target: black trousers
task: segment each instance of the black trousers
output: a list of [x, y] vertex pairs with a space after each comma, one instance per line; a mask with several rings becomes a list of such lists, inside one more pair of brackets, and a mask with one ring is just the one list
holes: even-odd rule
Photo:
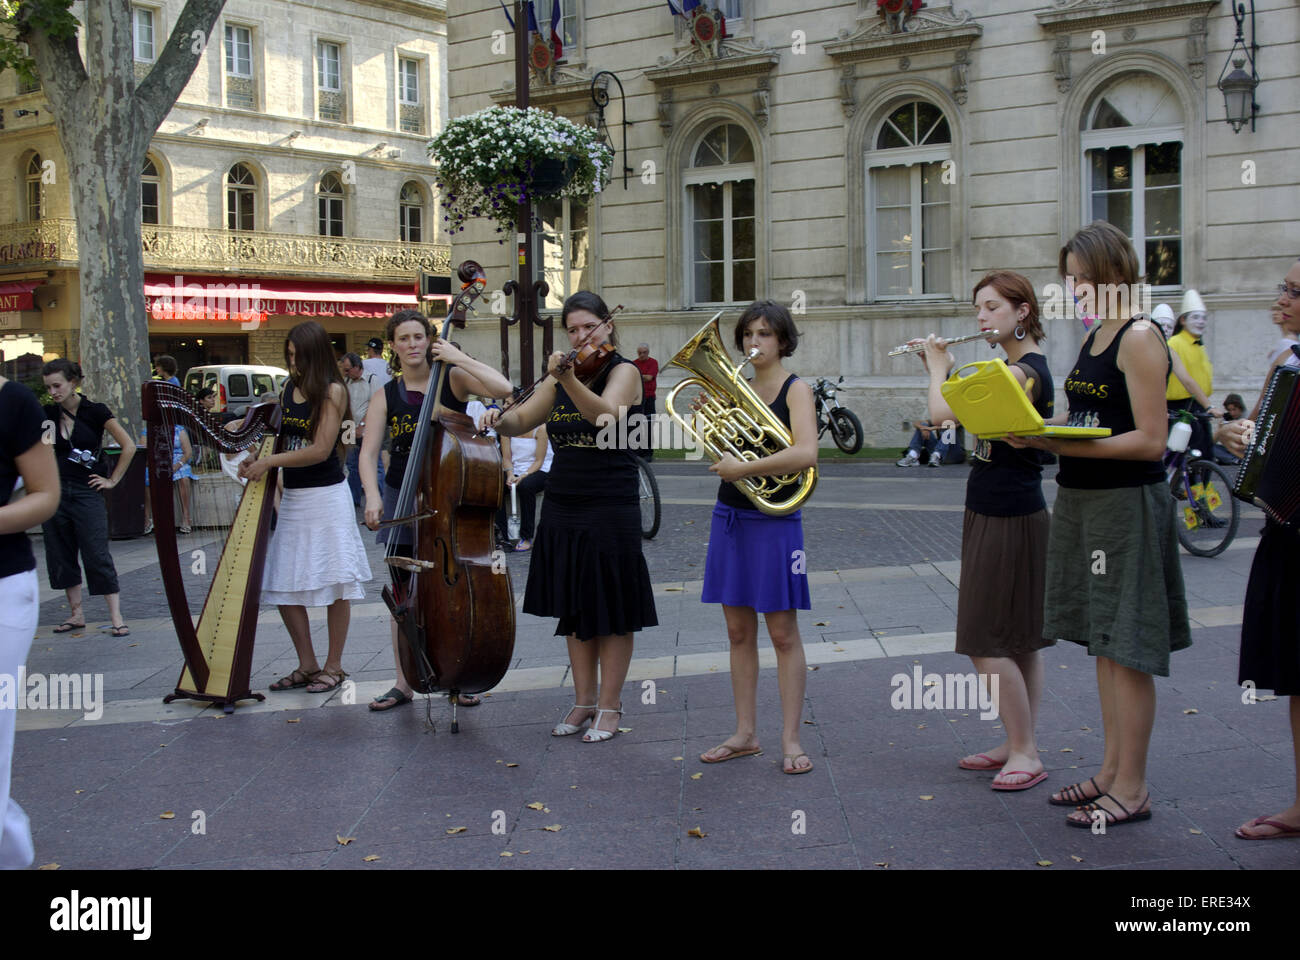
[[[517, 495], [520, 519], [520, 540], [532, 540], [535, 532], [536, 497], [544, 491], [548, 474], [539, 469], [520, 480], [517, 486]], [[511, 493], [507, 486], [503, 492], [502, 505], [498, 513], [497, 520], [498, 531], [502, 540], [507, 539], [507, 523], [510, 512]]]
[[103, 495], [84, 483], [62, 481], [60, 506], [54, 516], [43, 524], [47, 570], [50, 586], [55, 589], [65, 589], [82, 584], [80, 563], [84, 567], [90, 595], [105, 595], [119, 593], [118, 579], [109, 548], [107, 513]]

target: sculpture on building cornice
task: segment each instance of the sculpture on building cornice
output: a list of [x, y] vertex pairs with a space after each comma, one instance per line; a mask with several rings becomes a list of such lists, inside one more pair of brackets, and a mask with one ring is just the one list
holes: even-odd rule
[[1070, 89], [1071, 84], [1070, 61], [1070, 37], [1065, 34], [1059, 34], [1056, 39], [1053, 55], [1058, 92], [1065, 93]]
[[877, 0], [877, 12], [889, 29], [889, 33], [900, 33], [907, 32], [907, 24], [924, 5], [923, 0]]
[[[955, 27], [965, 27], [975, 20], [969, 11], [956, 12], [947, 6], [932, 9], [923, 5], [914, 8], [907, 6], [899, 13], [905, 13], [904, 28], [896, 30], [886, 15], [885, 0], [878, 0], [880, 19], [874, 21], [864, 20], [859, 28], [852, 32], [841, 30], [836, 42], [871, 40], [880, 40], [896, 36], [913, 37], [924, 32]], [[909, 0], [896, 0], [903, 5]]]
[[686, 29], [695, 48], [712, 59], [717, 59], [721, 54], [720, 44], [723, 39], [728, 39], [725, 18], [719, 10], [711, 8], [700, 0], [685, 0], [680, 10], [669, 0], [669, 5], [673, 15], [682, 17], [686, 22]]

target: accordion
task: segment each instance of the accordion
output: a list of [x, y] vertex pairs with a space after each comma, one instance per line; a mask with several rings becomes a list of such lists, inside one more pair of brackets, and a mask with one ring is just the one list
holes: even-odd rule
[[1300, 400], [1296, 386], [1300, 370], [1281, 366], [1274, 372], [1261, 403], [1252, 442], [1248, 448], [1233, 488], [1236, 497], [1259, 506], [1271, 520], [1294, 530], [1300, 522]]

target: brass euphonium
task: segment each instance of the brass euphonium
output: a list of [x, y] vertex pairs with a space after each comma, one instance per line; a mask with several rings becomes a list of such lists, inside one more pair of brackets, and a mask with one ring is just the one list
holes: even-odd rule
[[[666, 408], [671, 417], [700, 442], [715, 463], [728, 452], [738, 459], [752, 461], [788, 448], [794, 443], [790, 432], [739, 374], [745, 364], [733, 365], [727, 353], [719, 328], [720, 311], [669, 361], [690, 371], [694, 375], [678, 383], [668, 394]], [[817, 482], [817, 470], [815, 466], [790, 474], [741, 478], [734, 484], [762, 513], [775, 516], [787, 515], [799, 509], [812, 493]], [[707, 397], [689, 420], [674, 409], [674, 401], [680, 392], [692, 387], [700, 389]]]

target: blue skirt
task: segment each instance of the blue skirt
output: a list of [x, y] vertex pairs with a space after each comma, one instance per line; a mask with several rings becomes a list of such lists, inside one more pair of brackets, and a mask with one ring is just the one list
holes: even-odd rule
[[769, 516], [756, 510], [739, 510], [717, 503], [714, 509], [703, 584], [702, 602], [752, 608], [761, 613], [810, 608], [806, 558], [803, 548], [801, 510], [784, 517]]

